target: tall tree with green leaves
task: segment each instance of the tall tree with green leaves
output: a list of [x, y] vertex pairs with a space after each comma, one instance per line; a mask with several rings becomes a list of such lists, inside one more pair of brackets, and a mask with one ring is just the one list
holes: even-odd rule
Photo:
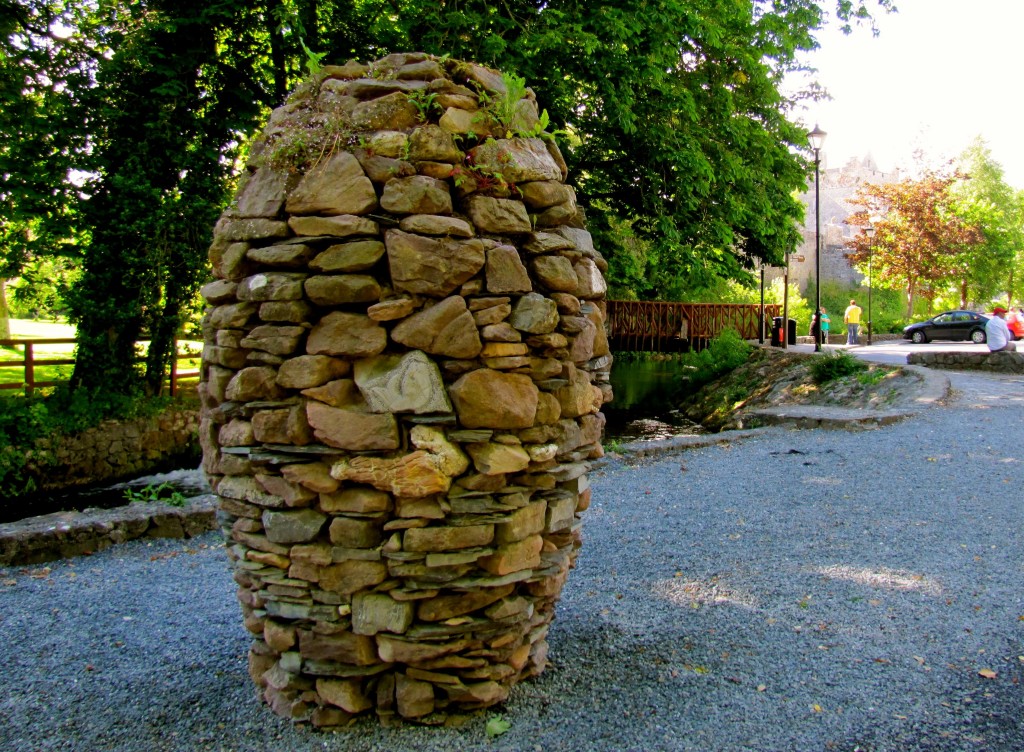
[[0, 1], [0, 337], [9, 337], [6, 281], [38, 272], [40, 258], [56, 263], [44, 263], [50, 270], [63, 266], [58, 259], [78, 257], [80, 236], [75, 209], [77, 189], [71, 174], [88, 143], [87, 115], [81, 95], [92, 87], [91, 76], [101, 52], [91, 40], [92, 27], [88, 13], [75, 3], [58, 0]]
[[1015, 274], [1019, 255], [1024, 247], [1024, 217], [1021, 213], [1017, 193], [1003, 178], [1003, 169], [993, 158], [984, 140], [979, 136], [957, 159], [958, 169], [965, 177], [957, 182], [952, 189], [959, 206], [958, 211], [965, 220], [979, 228], [983, 239], [981, 243], [967, 246], [957, 260], [961, 306], [966, 307], [971, 301], [986, 305], [994, 296], [1006, 296], [1008, 305], [1012, 302]]
[[[498, 4], [484, 0], [393, 0], [374, 32], [387, 49], [416, 49], [484, 62], [524, 76], [567, 139], [564, 150], [579, 198], [610, 262], [610, 278], [629, 278], [639, 298], [672, 298], [688, 287], [705, 286], [714, 278], [738, 276], [740, 268], [763, 259], [776, 263], [797, 244], [802, 208], [792, 194], [805, 186], [808, 162], [797, 153], [806, 148], [805, 131], [787, 118], [793, 104], [779, 92], [784, 74], [799, 67], [799, 53], [816, 47], [814, 36], [827, 17], [820, 3], [808, 1], [729, 0], [711, 4], [677, 0], [628, 1], [512, 0]], [[841, 0], [834, 10], [843, 21], [871, 20], [869, 5]], [[633, 236], [642, 241], [642, 257], [629, 242]], [[891, 10], [888, 0], [878, 1], [875, 8]]]
[[[278, 32], [279, 22], [237, 0], [175, 2], [152, 0], [128, 5], [111, 5], [102, 21], [104, 38], [114, 53], [98, 65], [97, 86], [90, 91], [92, 153], [87, 167], [94, 178], [85, 186], [81, 212], [90, 236], [81, 279], [70, 296], [72, 320], [78, 327], [78, 352], [73, 386], [129, 391], [143, 386], [148, 393], [159, 393], [172, 354], [172, 343], [207, 273], [206, 253], [213, 225], [229, 198], [238, 150], [271, 102], [267, 83], [273, 76], [264, 48], [267, 38]], [[137, 367], [136, 341], [146, 333], [151, 339], [143, 370]]]
[[[170, 354], [170, 340], [205, 273], [209, 228], [227, 200], [247, 140], [305, 72], [303, 62], [316, 55], [331, 63], [415, 49], [479, 61], [526, 77], [559, 130], [578, 196], [617, 278], [637, 297], [668, 298], [717, 278], [736, 276], [759, 259], [777, 261], [796, 244], [801, 207], [793, 196], [807, 178], [803, 130], [788, 118], [794, 102], [779, 94], [782, 75], [798, 66], [799, 53], [813, 48], [827, 10], [814, 0], [725, 0], [711, 4], [677, 0], [507, 0], [499, 4], [484, 0], [183, 0], [77, 2], [73, 0], [0, 0], [0, 22], [16, 71], [0, 82], [5, 100], [26, 109], [0, 121], [5, 136], [45, 112], [45, 123], [18, 136], [24, 143], [62, 142], [35, 150], [52, 173], [19, 166], [17, 175], [48, 175], [38, 196], [23, 188], [2, 218], [74, 217], [68, 237], [82, 237], [83, 272], [68, 301], [80, 334], [75, 386], [129, 391], [141, 385], [155, 393]], [[872, 9], [889, 11], [892, 0], [826, 0], [840, 20], [871, 22]], [[35, 65], [41, 100], [23, 99], [16, 82]], [[143, 374], [135, 366], [134, 340], [145, 331], [154, 337]], [[74, 44], [60, 45], [48, 19], [62, 15]], [[67, 66], [48, 54], [66, 49], [80, 55], [81, 64]], [[68, 177], [72, 168], [89, 178], [81, 191]], [[55, 208], [51, 215], [38, 209], [44, 193]], [[68, 154], [64, 168], [49, 158]], [[21, 55], [30, 46], [40, 54]]]

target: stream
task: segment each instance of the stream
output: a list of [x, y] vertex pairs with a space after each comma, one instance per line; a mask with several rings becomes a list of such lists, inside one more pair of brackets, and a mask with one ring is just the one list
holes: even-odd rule
[[[616, 361], [611, 373], [614, 401], [602, 407], [607, 419], [605, 443], [615, 443], [658, 440], [681, 435], [693, 435], [705, 432], [702, 426], [685, 418], [673, 409], [674, 382], [679, 368], [678, 362], [670, 360], [627, 361]], [[127, 504], [131, 495], [149, 496], [159, 488], [161, 498], [167, 498], [173, 493], [189, 498], [211, 493], [210, 488], [197, 462], [197, 468], [183, 468], [164, 473], [151, 474], [120, 483], [37, 496], [31, 499], [0, 499], [0, 524], [23, 519], [27, 501], [35, 515], [67, 510], [83, 510], [87, 508], [111, 508]]]

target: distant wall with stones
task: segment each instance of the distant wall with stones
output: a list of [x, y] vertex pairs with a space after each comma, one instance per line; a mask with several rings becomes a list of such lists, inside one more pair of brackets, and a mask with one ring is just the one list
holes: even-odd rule
[[579, 514], [589, 506], [588, 460], [601, 456], [602, 403], [611, 399], [603, 310], [605, 262], [585, 230], [559, 149], [544, 129], [532, 91], [513, 98], [502, 75], [477, 65], [411, 54], [326, 69], [275, 111], [255, 147], [246, 180], [217, 226], [210, 256], [217, 279], [204, 288], [207, 310], [202, 393], [204, 467], [218, 496], [245, 625], [252, 634], [249, 670], [274, 712], [319, 726], [346, 725], [359, 713], [430, 723], [505, 700], [511, 685], [544, 669], [554, 607], [581, 542]]
[[1024, 373], [1024, 352], [1001, 351], [1003, 352], [930, 352], [910, 353], [907, 357], [908, 364], [948, 369], [981, 370], [1002, 373]]
[[38, 440], [33, 453], [39, 459], [30, 459], [25, 470], [34, 476], [39, 490], [48, 491], [89, 485], [128, 478], [163, 469], [179, 461], [194, 463], [198, 454], [197, 432], [200, 420], [195, 400], [171, 406], [157, 415], [127, 420], [108, 420], [80, 433]]

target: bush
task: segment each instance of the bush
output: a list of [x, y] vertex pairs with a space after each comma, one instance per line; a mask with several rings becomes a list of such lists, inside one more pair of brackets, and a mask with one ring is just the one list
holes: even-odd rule
[[862, 361], [847, 353], [840, 353], [828, 354], [813, 358], [809, 366], [813, 381], [819, 385], [854, 374], [859, 373], [866, 370], [868, 366]]
[[717, 337], [710, 341], [708, 347], [703, 350], [684, 354], [680, 359], [685, 372], [682, 378], [686, 386], [694, 391], [746, 362], [753, 346], [743, 340], [734, 329], [726, 329]]

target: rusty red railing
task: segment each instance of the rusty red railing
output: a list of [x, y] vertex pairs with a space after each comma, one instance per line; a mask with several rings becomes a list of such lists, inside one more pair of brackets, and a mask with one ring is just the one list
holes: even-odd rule
[[[688, 303], [608, 300], [606, 322], [610, 344], [613, 350], [669, 352], [693, 349], [703, 349], [709, 341], [727, 328], [733, 328], [744, 339], [757, 339], [761, 313], [761, 305]], [[764, 307], [764, 319], [768, 322], [774, 317], [780, 315], [781, 306], [767, 303]], [[765, 337], [770, 330], [769, 322], [765, 326]]]

